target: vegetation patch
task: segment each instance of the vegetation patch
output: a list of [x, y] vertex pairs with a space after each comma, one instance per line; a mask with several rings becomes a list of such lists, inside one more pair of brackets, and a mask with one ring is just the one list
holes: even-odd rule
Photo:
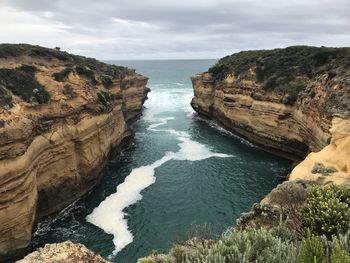
[[208, 70], [212, 74], [214, 81], [218, 81], [222, 80], [232, 73], [237, 77], [242, 76], [247, 73], [249, 69], [255, 70], [256, 76], [256, 81], [263, 84], [263, 88], [267, 91], [275, 91], [285, 93], [291, 95], [290, 104], [294, 103], [300, 92], [306, 89], [306, 84], [305, 80], [309, 79], [318, 74], [326, 73], [331, 80], [336, 76], [341, 76], [347, 73], [350, 67], [350, 48], [336, 48], [300, 46], [287, 47], [289, 48], [269, 50], [247, 51], [240, 52], [223, 58], [215, 65]]
[[3, 108], [11, 108], [13, 105], [12, 101], [12, 97], [6, 89], [1, 86], [0, 87], [0, 107]]
[[337, 170], [336, 168], [332, 166], [327, 166], [327, 168], [324, 164], [320, 163], [315, 163], [313, 167], [311, 172], [314, 174], [319, 173], [325, 176], [329, 175], [329, 174], [337, 172]]
[[35, 76], [36, 69], [35, 67], [23, 65], [23, 66], [14, 69], [0, 68], [0, 85], [11, 91], [15, 95], [21, 97], [24, 101], [31, 102], [36, 102], [40, 104], [48, 102], [50, 98], [50, 94], [46, 91], [45, 87], [38, 82]]
[[312, 186], [308, 191], [307, 204], [301, 211], [304, 226], [312, 231], [312, 233], [319, 235], [324, 235], [328, 238], [335, 234], [344, 232], [349, 225], [350, 221], [349, 215], [349, 201], [350, 203], [348, 192], [341, 188], [331, 184], [332, 185], [320, 186]]
[[[279, 225], [260, 226], [240, 228], [236, 226], [234, 230], [227, 232], [217, 239], [193, 238], [185, 242], [175, 244], [168, 254], [153, 253], [150, 257], [141, 259], [137, 262], [162, 263], [188, 263], [192, 262], [203, 263], [253, 263], [262, 262], [319, 263], [350, 263], [350, 223], [349, 218], [350, 188], [346, 186], [337, 186], [333, 184], [323, 186], [315, 185], [305, 182], [285, 182], [277, 187], [268, 196], [270, 205], [279, 206], [280, 216]], [[299, 226], [300, 235], [295, 234], [296, 230], [289, 222], [289, 217], [298, 214], [302, 222]]]
[[64, 81], [73, 70], [71, 67], [66, 67], [66, 68], [59, 72], [57, 72], [53, 73], [52, 77], [57, 81], [61, 82]]

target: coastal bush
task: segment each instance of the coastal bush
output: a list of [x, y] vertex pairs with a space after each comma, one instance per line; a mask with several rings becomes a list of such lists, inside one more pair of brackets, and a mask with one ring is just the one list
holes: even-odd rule
[[57, 81], [61, 82], [65, 80], [72, 71], [72, 68], [68, 67], [66, 67], [66, 68], [59, 72], [56, 72], [52, 74], [52, 77]]
[[35, 74], [36, 68], [31, 66], [22, 66], [14, 69], [2, 68], [0, 70], [0, 85], [11, 91], [15, 95], [19, 96], [24, 100], [28, 102], [37, 101], [39, 104], [48, 102], [50, 98], [50, 94], [46, 91], [45, 87], [40, 84], [36, 79]]
[[73, 64], [77, 65], [77, 70], [78, 74], [84, 75], [90, 79], [95, 86], [96, 82], [96, 78], [99, 76], [104, 76], [106, 84], [111, 83], [107, 78], [115, 79], [113, 78], [120, 79], [135, 73], [135, 70], [120, 66], [105, 64], [107, 63], [100, 62], [95, 59], [70, 54], [64, 51], [58, 49], [54, 49], [37, 46], [26, 44], [0, 44], [0, 58], [5, 58], [23, 56], [27, 56], [32, 58], [50, 60], [57, 59], [72, 67]]
[[340, 248], [340, 246], [338, 242], [336, 242], [332, 252], [331, 259], [331, 263], [350, 263], [350, 254]]
[[281, 218], [280, 224], [277, 226], [271, 228], [270, 231], [271, 235], [275, 237], [279, 238], [283, 241], [287, 241], [292, 242], [295, 240], [295, 236], [294, 234], [288, 226], [288, 222], [284, 221], [283, 222]]
[[12, 96], [8, 93], [6, 89], [0, 86], [0, 107], [6, 107], [11, 108], [13, 105], [12, 100]]
[[109, 92], [101, 91], [102, 92], [97, 92], [97, 97], [99, 104], [103, 105], [105, 108], [109, 108], [111, 104], [111, 98]]
[[113, 83], [113, 80], [109, 77], [105, 75], [104, 75], [102, 76], [101, 77], [101, 81], [105, 88], [109, 88]]
[[[250, 69], [255, 69], [256, 77], [256, 81], [263, 84], [265, 91], [277, 91], [284, 92], [290, 95], [288, 104], [294, 104], [299, 93], [306, 88], [306, 81], [311, 78], [316, 74], [329, 73], [330, 76], [341, 75], [348, 71], [350, 56], [350, 49], [344, 48], [336, 48], [301, 46], [292, 46], [287, 48], [270, 50], [246, 51], [237, 53], [220, 59], [216, 64], [208, 70], [212, 75], [214, 81], [218, 81], [222, 80], [232, 73], [237, 77], [246, 73]], [[332, 64], [331, 70], [326, 66]]]
[[216, 242], [205, 248], [199, 250], [196, 255], [186, 260], [186, 262], [205, 262], [209, 263], [232, 262], [248, 263], [252, 262], [257, 263], [266, 263], [264, 262], [277, 263], [283, 262], [287, 263], [295, 262], [296, 254], [296, 248], [289, 242], [283, 241], [279, 238], [275, 237], [265, 229], [250, 229], [238, 232], [234, 232], [230, 235], [222, 238]]
[[91, 80], [92, 84], [97, 84], [97, 80], [96, 80], [94, 71], [90, 69], [90, 68], [83, 65], [77, 65], [75, 68], [76, 71], [79, 75], [84, 76], [90, 80]]
[[314, 233], [320, 235], [324, 235], [329, 238], [333, 235], [343, 231], [348, 227], [349, 221], [349, 206], [347, 203], [346, 192], [341, 188], [332, 184], [324, 186], [313, 186], [309, 188], [307, 202], [306, 206], [301, 209], [302, 218], [304, 225]]
[[274, 189], [269, 195], [270, 203], [278, 205], [283, 215], [286, 219], [286, 223], [288, 227], [292, 232], [298, 236], [303, 236], [302, 221], [301, 216], [299, 211], [301, 206], [303, 206], [306, 202], [307, 196], [307, 192], [304, 185], [300, 182], [287, 181], [281, 184]]
[[259, 228], [267, 225], [270, 226], [277, 226], [280, 222], [280, 218], [281, 212], [279, 208], [273, 205], [256, 203], [257, 204], [254, 204], [249, 212], [242, 213], [238, 219], [236, 221], [236, 226], [234, 226], [238, 229], [243, 230], [250, 227], [251, 228]]
[[299, 252], [297, 260], [297, 263], [325, 263], [327, 262], [327, 258], [325, 252], [325, 248], [324, 243], [321, 237], [313, 235], [309, 230], [305, 239], [303, 239], [299, 248]]
[[350, 230], [347, 230], [347, 232], [339, 234], [340, 235], [334, 236], [333, 237], [333, 245], [335, 248], [336, 243], [338, 243], [342, 249], [350, 253]]

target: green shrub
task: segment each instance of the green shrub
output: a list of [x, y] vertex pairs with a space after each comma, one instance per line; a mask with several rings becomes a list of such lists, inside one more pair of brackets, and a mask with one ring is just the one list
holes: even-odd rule
[[342, 249], [350, 253], [350, 230], [347, 231], [347, 232], [340, 234], [337, 236], [333, 237], [334, 246], [335, 248], [336, 243], [338, 243]]
[[84, 65], [77, 65], [75, 68], [76, 71], [79, 75], [84, 76], [90, 80], [91, 80], [92, 84], [97, 84], [97, 80], [96, 80], [94, 71], [88, 67]]
[[5, 89], [0, 86], [0, 107], [6, 107], [11, 108], [13, 105], [12, 100], [12, 96], [8, 93], [6, 89]]
[[295, 262], [296, 253], [296, 249], [291, 243], [283, 241], [279, 238], [273, 236], [267, 230], [261, 229], [258, 230], [254, 229], [250, 229], [239, 232], [233, 232], [231, 235], [224, 237], [205, 248], [199, 250], [198, 254], [187, 259], [186, 262], [205, 262], [209, 263], [232, 262], [247, 263], [251, 262], [258, 263], [266, 263], [264, 262], [277, 263], [283, 262], [287, 263]]
[[298, 263], [326, 263], [326, 257], [324, 244], [323, 240], [319, 237], [314, 235], [309, 231], [308, 232], [306, 238], [302, 240], [299, 250], [299, 252], [297, 260]]
[[333, 235], [346, 229], [349, 222], [349, 208], [348, 204], [344, 202], [344, 190], [332, 184], [331, 185], [321, 186], [311, 186], [308, 193], [307, 205], [301, 210], [303, 222], [306, 227], [310, 229], [313, 233], [321, 235], [326, 235], [328, 238]]
[[46, 91], [45, 87], [40, 84], [37, 80], [35, 76], [35, 72], [34, 67], [28, 66], [23, 66], [14, 69], [2, 68], [0, 70], [0, 85], [4, 86], [6, 89], [10, 90], [14, 94], [20, 97], [25, 101], [30, 102], [34, 99], [39, 103], [44, 103], [48, 102], [50, 98], [50, 94]]
[[34, 75], [37, 71], [38, 69], [34, 66], [22, 64], [21, 66], [16, 69], [18, 69], [23, 72], [25, 72], [29, 74]]
[[[46, 60], [58, 59], [71, 67], [73, 65], [78, 65], [77, 70], [78, 74], [84, 75], [90, 79], [96, 85], [96, 76], [104, 76], [108, 78], [115, 79], [113, 78], [121, 79], [125, 77], [135, 73], [135, 70], [124, 67], [112, 65], [97, 61], [96, 59], [88, 58], [81, 56], [73, 55], [58, 49], [52, 49], [33, 45], [23, 44], [0, 44], [0, 58], [16, 57], [21, 56], [28, 56], [34, 58], [43, 58]], [[107, 78], [105, 81], [107, 85], [111, 83]]]
[[57, 72], [53, 73], [52, 77], [57, 81], [61, 82], [66, 79], [71, 72], [72, 72], [72, 68], [68, 67], [66, 67], [66, 68], [59, 72]]
[[332, 252], [331, 259], [331, 263], [350, 263], [350, 254], [340, 248], [340, 246], [338, 242], [337, 241]]
[[292, 231], [288, 228], [288, 222], [284, 222], [281, 220], [279, 225], [272, 228], [270, 230], [271, 235], [275, 237], [279, 238], [283, 241], [287, 241], [292, 242], [295, 240], [295, 236]]
[[[331, 72], [331, 76], [340, 76], [348, 71], [350, 56], [350, 48], [334, 48], [302, 46], [292, 46], [286, 48], [270, 50], [244, 51], [220, 59], [209, 71], [212, 75], [214, 81], [219, 81], [225, 79], [229, 74], [233, 74], [237, 77], [246, 74], [249, 69], [255, 69], [256, 77], [256, 81], [263, 84], [265, 90], [270, 91], [276, 90], [288, 93], [290, 96], [288, 104], [293, 104], [297, 97], [300, 91], [305, 90], [306, 86], [304, 81], [297, 81], [300, 77], [306, 81], [311, 78], [316, 74], [323, 74]], [[326, 66], [332, 64], [332, 70]]]
[[109, 93], [108, 92], [100, 91], [102, 92], [97, 92], [97, 96], [98, 102], [102, 105], [107, 108], [111, 105], [111, 98]]

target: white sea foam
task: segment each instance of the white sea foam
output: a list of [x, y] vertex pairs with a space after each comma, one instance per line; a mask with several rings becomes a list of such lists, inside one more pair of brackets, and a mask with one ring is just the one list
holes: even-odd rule
[[172, 119], [171, 117], [162, 119], [157, 123], [153, 124], [150, 126], [153, 131], [159, 131], [168, 132], [175, 135], [180, 142], [179, 144], [180, 150], [177, 152], [168, 152], [160, 159], [149, 165], [133, 169], [131, 173], [127, 176], [122, 184], [118, 185], [116, 193], [110, 195], [96, 208], [95, 208], [91, 214], [86, 217], [87, 221], [97, 226], [105, 231], [106, 233], [113, 234], [113, 242], [115, 246], [114, 255], [117, 253], [133, 241], [133, 235], [129, 230], [123, 209], [142, 199], [141, 191], [154, 183], [156, 179], [155, 175], [155, 169], [159, 167], [163, 164], [171, 160], [180, 160], [197, 161], [213, 157], [233, 157], [230, 155], [213, 152], [205, 145], [190, 139], [190, 135], [183, 131], [178, 131], [171, 129], [157, 130], [156, 127], [166, 124], [167, 121]]
[[161, 126], [167, 124], [167, 123], [169, 120], [173, 120], [175, 118], [173, 117], [168, 117], [164, 118], [159, 118], [159, 122], [152, 124], [147, 128], [148, 130], [157, 131], [159, 130], [155, 129], [156, 128], [159, 126]]

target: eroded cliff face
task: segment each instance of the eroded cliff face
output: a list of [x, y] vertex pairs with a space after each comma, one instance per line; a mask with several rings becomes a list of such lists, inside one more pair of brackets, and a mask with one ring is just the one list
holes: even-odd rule
[[[129, 126], [140, 114], [149, 89], [146, 88], [147, 78], [125, 68], [107, 65], [92, 59], [70, 55], [64, 52], [26, 45], [10, 46], [17, 53], [2, 52], [4, 47], [0, 45], [0, 212], [0, 260], [19, 249], [27, 246], [31, 239], [33, 224], [35, 219], [59, 210], [92, 189], [100, 179], [100, 173], [108, 158], [122, 148], [133, 137]], [[34, 88], [28, 90], [31, 84]], [[21, 86], [26, 81], [27, 85]]]
[[[306, 159], [295, 168], [289, 179], [319, 177], [325, 181], [333, 180], [339, 177], [347, 181], [350, 177], [349, 163], [350, 109], [350, 66], [347, 61], [350, 56], [349, 49], [329, 49], [302, 47], [291, 47], [293, 48], [268, 51], [242, 52], [223, 59], [207, 72], [192, 77], [194, 96], [191, 105], [198, 113], [221, 123], [229, 129], [266, 149], [280, 154], [292, 159], [303, 159], [308, 155]], [[323, 174], [312, 172], [316, 162], [326, 167], [330, 165], [336, 167], [336, 171], [329, 174]]]

